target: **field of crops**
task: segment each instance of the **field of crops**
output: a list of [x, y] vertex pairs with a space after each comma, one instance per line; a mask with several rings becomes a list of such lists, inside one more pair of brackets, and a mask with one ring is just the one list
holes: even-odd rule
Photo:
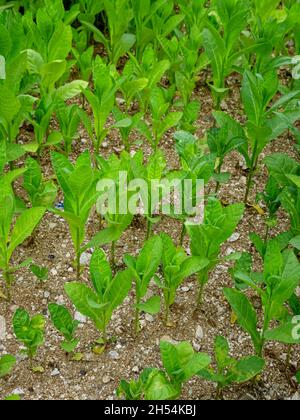
[[92, 399], [101, 400], [202, 400], [207, 399], [300, 400], [300, 159], [300, 0], [32, 0], [0, 1], [0, 400]]

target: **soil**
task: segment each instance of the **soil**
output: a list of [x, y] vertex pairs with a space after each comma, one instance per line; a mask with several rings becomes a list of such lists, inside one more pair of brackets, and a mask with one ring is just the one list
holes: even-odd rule
[[[26, 268], [17, 273], [12, 302], [0, 301], [0, 314], [5, 318], [7, 331], [5, 339], [0, 342], [0, 355], [8, 353], [17, 355], [18, 362], [12, 374], [6, 379], [0, 381], [0, 399], [17, 392], [25, 400], [67, 400], [116, 399], [116, 390], [121, 380], [135, 378], [146, 367], [161, 367], [159, 340], [164, 339], [174, 342], [187, 341], [193, 344], [196, 351], [208, 352], [213, 358], [213, 343], [215, 335], [222, 335], [229, 340], [232, 353], [236, 358], [253, 354], [253, 347], [250, 339], [237, 324], [231, 322], [231, 310], [222, 293], [222, 288], [232, 286], [232, 280], [228, 270], [230, 263], [220, 263], [211, 275], [205, 293], [202, 309], [195, 312], [196, 299], [198, 286], [195, 278], [188, 279], [178, 292], [175, 304], [172, 309], [173, 328], [166, 328], [160, 315], [152, 317], [141, 315], [142, 330], [138, 338], [133, 335], [132, 326], [134, 295], [133, 291], [115, 314], [109, 327], [109, 335], [116, 338], [103, 355], [97, 355], [92, 352], [93, 343], [99, 338], [99, 334], [89, 320], [81, 324], [78, 333], [80, 344], [78, 349], [83, 355], [82, 362], [71, 361], [60, 348], [61, 338], [49, 320], [47, 324], [45, 344], [38, 352], [34, 365], [43, 367], [44, 373], [31, 373], [28, 360], [22, 354], [20, 344], [16, 341], [11, 328], [13, 315], [17, 307], [25, 307], [31, 314], [42, 313], [48, 318], [47, 306], [51, 301], [66, 305], [75, 312], [64, 291], [64, 283], [75, 280], [76, 275], [73, 266], [74, 254], [67, 224], [53, 214], [47, 213], [31, 241], [18, 249], [14, 256], [14, 262], [18, 263], [30, 257], [38, 264], [49, 268], [49, 280], [42, 285]], [[224, 399], [268, 400], [299, 399], [294, 373], [300, 362], [299, 347], [294, 349], [289, 367], [284, 367], [288, 348], [276, 343], [268, 343], [266, 349], [266, 369], [258, 379], [245, 385], [234, 385], [225, 390]], [[224, 256], [233, 251], [254, 251], [248, 236], [251, 231], [262, 235], [265, 231], [264, 216], [249, 206], [237, 230], [238, 240], [224, 244], [223, 251]], [[232, 153], [226, 160], [224, 169], [232, 174], [229, 183], [221, 189], [220, 196], [224, 202], [229, 203], [244, 201], [246, 175], [243, 160], [237, 153]], [[146, 224], [142, 218], [136, 217], [131, 227], [126, 231], [117, 245], [117, 259], [119, 268], [123, 267], [122, 257], [125, 253], [138, 254], [146, 235]], [[195, 91], [195, 97], [201, 101], [202, 109], [197, 126], [197, 133], [201, 138], [213, 124], [211, 94], [202, 80]], [[216, 399], [216, 390], [214, 385], [199, 378], [195, 378], [184, 386], [182, 398], [191, 400]], [[239, 92], [240, 81], [239, 76], [233, 75], [228, 81], [232, 94], [221, 104], [224, 110], [239, 120], [243, 121]], [[298, 159], [294, 146], [294, 139], [286, 133], [266, 148], [262, 157], [275, 152], [284, 152]], [[178, 242], [182, 226], [178, 221], [164, 217], [155, 227], [155, 233], [166, 232]], [[163, 140], [161, 147], [166, 156], [169, 169], [178, 168], [178, 162], [171, 131]], [[109, 136], [102, 151], [104, 156], [122, 151], [122, 144], [117, 132], [113, 131]], [[250, 202], [254, 202], [257, 193], [263, 191], [267, 178], [266, 169], [261, 164], [255, 178]], [[73, 159], [90, 145], [87, 134], [81, 128], [78, 140], [74, 146]], [[289, 220], [285, 213], [280, 211], [277, 227], [271, 232], [272, 236], [289, 228]], [[92, 217], [87, 228], [88, 239], [97, 231], [99, 222], [97, 217]], [[44, 175], [48, 177], [53, 174], [47, 153], [42, 162]], [[24, 126], [19, 141], [27, 141], [30, 136], [28, 129]], [[134, 143], [141, 138], [135, 132], [132, 137], [133, 150], [138, 150], [141, 146]], [[255, 255], [255, 268], [259, 270], [262, 266], [259, 256]], [[89, 282], [87, 266], [82, 276], [82, 282]], [[143, 149], [147, 157], [151, 150], [144, 140]], [[151, 283], [149, 295], [158, 293], [156, 286]], [[203, 332], [203, 339], [196, 332], [200, 326]], [[19, 184], [17, 191], [24, 197], [24, 192]], [[186, 237], [185, 246], [189, 251], [189, 243]], [[254, 303], [256, 298], [250, 295]]]

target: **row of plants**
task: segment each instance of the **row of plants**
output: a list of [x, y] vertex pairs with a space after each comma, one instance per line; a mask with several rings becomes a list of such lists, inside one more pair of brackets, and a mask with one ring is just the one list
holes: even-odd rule
[[[33, 235], [47, 212], [57, 215], [68, 223], [75, 253], [76, 281], [65, 283], [65, 292], [78, 311], [92, 320], [101, 336], [97, 344], [98, 352], [104, 352], [109, 342], [107, 328], [114, 313], [134, 287], [136, 300], [133, 307], [134, 335], [140, 334], [140, 313], [158, 314], [163, 310], [166, 327], [172, 324], [170, 309], [174, 303], [177, 290], [189, 276], [197, 275], [199, 291], [195, 309], [202, 305], [205, 288], [216, 266], [223, 260], [234, 262], [230, 272], [234, 287], [224, 289], [224, 295], [242, 328], [251, 337], [255, 355], [238, 360], [230, 357], [229, 346], [224, 336], [215, 339], [216, 372], [209, 355], [195, 352], [187, 342], [175, 346], [162, 341], [161, 352], [164, 370], [146, 369], [137, 381], [121, 382], [118, 394], [129, 399], [174, 399], [181, 395], [182, 385], [196, 375], [218, 384], [218, 397], [225, 386], [252, 380], [265, 369], [264, 349], [268, 341], [279, 341], [291, 347], [300, 344], [299, 331], [294, 321], [300, 312], [296, 290], [300, 283], [300, 269], [298, 255], [300, 248], [299, 163], [286, 155], [274, 154], [262, 160], [261, 156], [271, 142], [288, 131], [296, 140], [296, 154], [299, 150], [300, 136], [295, 124], [300, 118], [299, 52], [300, 48], [300, 2], [228, 0], [224, 1], [112, 0], [66, 2], [45, 0], [0, 2], [0, 267], [5, 288], [0, 289], [0, 298], [9, 301], [13, 296], [15, 272], [28, 266], [41, 281], [47, 277], [47, 267], [36, 266], [31, 258], [16, 266], [13, 256], [25, 240]], [[187, 224], [190, 214], [177, 214], [174, 206], [171, 216], [183, 225], [176, 244], [165, 232], [155, 236], [154, 228], [162, 215], [156, 210], [159, 202], [150, 200], [148, 212], [143, 215], [146, 224], [144, 245], [138, 256], [126, 255], [122, 258], [127, 269], [119, 270], [115, 256], [116, 243], [133, 222], [133, 214], [107, 213], [96, 236], [90, 238], [86, 231], [88, 219], [96, 219], [93, 210], [101, 195], [97, 188], [99, 181], [109, 178], [116, 183], [118, 203], [125, 198], [118, 177], [123, 170], [128, 174], [128, 181], [142, 178], [149, 186], [152, 180], [204, 180], [206, 195], [204, 222], [200, 225]], [[253, 271], [254, 255], [237, 252], [223, 258], [221, 248], [234, 233], [245, 212], [245, 206], [258, 204], [268, 210], [264, 213], [266, 232], [261, 236], [251, 233], [250, 238], [264, 266], [263, 273]], [[16, 338], [24, 344], [33, 369], [33, 360], [39, 347], [44, 343], [45, 317], [38, 315], [31, 318], [25, 309], [18, 309], [14, 315], [13, 327]], [[244, 160], [247, 176], [244, 203], [223, 205], [219, 188], [230, 181], [231, 174], [224, 171], [225, 160], [234, 151]], [[62, 349], [76, 359], [79, 342], [76, 332], [78, 324], [66, 307], [50, 303], [49, 315], [54, 325], [63, 336]], [[206, 79], [214, 104], [214, 126], [200, 139], [196, 133], [201, 104], [195, 95], [201, 72]], [[227, 78], [234, 73], [241, 82], [242, 114], [238, 120], [222, 110], [226, 97], [231, 94]], [[176, 171], [170, 169], [161, 143], [170, 130], [174, 131], [173, 138], [180, 165]], [[264, 192], [255, 199], [252, 189], [254, 177], [262, 162], [268, 168], [269, 179]], [[125, 151], [104, 158], [101, 152], [103, 144], [116, 129]], [[276, 237], [270, 234], [276, 225], [278, 210], [284, 210], [290, 218], [290, 229]], [[82, 281], [81, 255], [90, 249], [94, 250], [90, 266], [90, 287]], [[91, 140], [88, 149], [79, 155], [76, 148], [80, 129], [84, 129]], [[0, 361], [0, 377], [8, 375], [17, 360], [12, 356], [4, 356]], [[146, 296], [152, 279], [162, 292], [147, 301]], [[261, 301], [262, 313], [254, 308], [249, 298], [250, 289]], [[53, 176], [45, 177], [43, 165], [50, 153]], [[135, 149], [144, 143], [151, 147], [150, 157]], [[283, 69], [291, 73], [285, 85], [279, 76]], [[182, 246], [188, 237], [191, 245], [191, 256]], [[109, 259], [101, 248], [109, 243], [111, 247]], [[57, 199], [63, 194], [63, 209], [57, 206]], [[31, 132], [31, 140], [22, 136], [24, 129]], [[128, 192], [128, 196], [138, 204], [140, 198]], [[26, 199], [20, 197], [20, 187], [26, 194]]]

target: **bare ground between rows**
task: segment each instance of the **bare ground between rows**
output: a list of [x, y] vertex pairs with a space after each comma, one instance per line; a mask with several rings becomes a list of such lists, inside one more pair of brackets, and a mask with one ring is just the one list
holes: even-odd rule
[[[78, 334], [81, 340], [79, 349], [84, 355], [82, 362], [69, 361], [59, 347], [61, 338], [48, 321], [46, 329], [46, 344], [39, 350], [35, 364], [43, 366], [45, 371], [42, 375], [30, 372], [28, 360], [18, 355], [18, 363], [11, 376], [0, 382], [0, 399], [16, 391], [21, 393], [23, 399], [116, 399], [115, 391], [121, 379], [135, 378], [144, 367], [161, 367], [159, 341], [164, 338], [176, 342], [185, 340], [191, 342], [197, 351], [207, 352], [212, 356], [214, 336], [222, 334], [230, 341], [232, 355], [240, 357], [252, 354], [253, 348], [249, 337], [235, 324], [231, 324], [231, 311], [222, 294], [222, 289], [232, 285], [227, 264], [220, 264], [212, 274], [206, 292], [202, 311], [194, 312], [197, 293], [197, 280], [190, 278], [179, 291], [172, 313], [175, 328], [165, 328], [161, 316], [142, 318], [142, 332], [136, 339], [132, 332], [134, 293], [132, 292], [115, 314], [109, 328], [110, 335], [117, 338], [104, 355], [96, 356], [91, 350], [92, 343], [100, 336], [89, 321], [81, 325]], [[0, 314], [5, 317], [8, 331], [5, 341], [0, 342], [0, 353], [20, 354], [20, 345], [16, 342], [11, 328], [13, 313], [17, 307], [24, 307], [32, 313], [42, 313], [47, 316], [47, 307], [50, 302], [64, 303], [73, 310], [64, 292], [64, 282], [76, 280], [72, 264], [74, 257], [72, 244], [66, 223], [52, 214], [47, 213], [32, 242], [20, 248], [15, 255], [15, 263], [31, 256], [37, 264], [49, 266], [50, 276], [46, 284], [42, 285], [26, 270], [18, 272], [12, 304], [0, 302]], [[286, 372], [284, 363], [287, 351], [286, 347], [276, 343], [270, 343], [266, 350], [267, 367], [260, 379], [249, 384], [229, 387], [224, 394], [225, 399], [254, 399], [271, 400], [295, 398], [297, 387], [292, 378], [300, 358], [299, 348], [295, 348], [290, 369]], [[226, 161], [225, 170], [232, 172], [232, 179], [220, 192], [222, 199], [229, 203], [242, 201], [244, 196], [246, 175], [241, 157], [234, 152]], [[265, 229], [263, 217], [249, 207], [238, 229], [239, 237], [236, 242], [224, 244], [223, 254], [234, 251], [253, 251], [249, 238], [249, 232], [256, 232], [262, 235]], [[142, 247], [146, 230], [145, 222], [137, 217], [132, 225], [122, 237], [117, 246], [118, 265], [122, 268], [122, 256], [126, 253], [137, 254]], [[214, 399], [216, 395], [214, 385], [196, 377], [185, 386], [182, 397], [191, 400]], [[204, 134], [205, 130], [214, 124], [211, 117], [212, 105], [211, 98], [206, 88], [200, 86], [196, 94], [201, 99], [202, 111], [197, 125], [199, 137]], [[270, 145], [264, 153], [284, 152], [295, 158], [293, 139], [286, 134]], [[155, 233], [166, 232], [178, 241], [182, 227], [176, 220], [165, 218], [155, 227]], [[178, 167], [178, 159], [174, 150], [171, 132], [163, 139], [162, 148], [166, 155], [169, 169]], [[239, 92], [235, 89], [223, 105], [226, 111], [236, 118], [241, 119]], [[106, 156], [113, 152], [118, 154], [122, 147], [117, 133], [113, 132], [107, 142], [107, 147], [101, 151]], [[256, 193], [262, 191], [267, 179], [267, 172], [261, 167], [256, 176], [252, 196], [253, 201]], [[75, 147], [74, 158], [88, 146], [87, 134], [81, 130], [80, 138]], [[286, 230], [289, 226], [288, 217], [281, 211], [278, 225], [273, 234]], [[92, 236], [98, 229], [98, 222], [92, 218], [87, 228], [88, 236]], [[43, 160], [44, 173], [49, 177], [52, 173], [49, 158]], [[198, 326], [203, 329], [203, 338], [199, 340], [196, 334]], [[148, 295], [160, 293], [152, 284]], [[88, 269], [86, 268], [82, 280], [88, 283]], [[143, 148], [146, 156], [150, 154], [150, 149], [146, 144]], [[261, 264], [257, 255], [255, 268], [260, 270]], [[231, 83], [235, 85], [236, 81], [232, 78]], [[24, 140], [29, 135], [25, 131]], [[187, 239], [184, 246], [189, 247]], [[139, 146], [132, 146], [137, 150]]]

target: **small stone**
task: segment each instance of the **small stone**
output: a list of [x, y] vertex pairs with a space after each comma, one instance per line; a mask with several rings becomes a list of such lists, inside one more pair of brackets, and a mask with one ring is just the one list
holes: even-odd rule
[[102, 144], [102, 148], [106, 149], [107, 147], [108, 149], [108, 143], [107, 142], [103, 142]]
[[233, 248], [229, 247], [226, 251], [226, 256], [228, 256], [234, 253], [235, 251]]
[[140, 368], [138, 366], [134, 366], [136, 367], [133, 367], [132, 372], [138, 374], [140, 372]]
[[57, 368], [55, 369], [51, 372], [51, 376], [54, 377], [60, 376], [60, 372]]
[[90, 263], [91, 259], [91, 254], [87, 253], [83, 253], [80, 258], [80, 264], [83, 265], [88, 265]]
[[196, 338], [199, 342], [200, 341], [203, 339], [204, 335], [204, 334], [203, 330], [201, 326], [197, 326], [196, 333]]
[[228, 242], [232, 243], [238, 241], [239, 237], [240, 239], [240, 235], [239, 233], [235, 233], [229, 238]]
[[12, 313], [15, 313], [18, 308], [18, 306], [16, 305], [11, 305], [9, 308]]
[[49, 227], [51, 230], [55, 228], [56, 228], [57, 224], [58, 223], [49, 223]]
[[201, 348], [201, 347], [197, 342], [193, 341], [193, 347], [196, 352], [199, 352]]
[[11, 394], [13, 395], [17, 395], [21, 396], [26, 394], [25, 393], [23, 389], [21, 388], [15, 388], [17, 389], [13, 390]]
[[110, 351], [109, 353], [109, 357], [114, 360], [118, 360], [120, 357], [118, 352], [114, 351]]
[[108, 375], [104, 375], [102, 379], [102, 382], [105, 384], [109, 384], [107, 383], [111, 382], [111, 379]]
[[66, 254], [66, 258], [70, 258], [71, 256], [71, 254], [69, 252]]
[[65, 303], [65, 300], [63, 295], [61, 295], [57, 297], [56, 300], [57, 304], [62, 305]]
[[184, 292], [185, 292], [185, 293], [190, 291], [190, 288], [186, 286], [185, 286], [180, 289]]
[[68, 272], [73, 273], [74, 271], [75, 270], [71, 267], [69, 267], [68, 270]]
[[44, 297], [45, 299], [49, 299], [50, 295], [51, 294], [47, 291], [44, 292]]
[[4, 317], [2, 316], [0, 316], [0, 340], [4, 340], [6, 336], [6, 322]]
[[146, 313], [145, 318], [146, 321], [151, 323], [154, 322], [154, 319], [152, 315], [148, 314], [147, 315]]
[[58, 273], [56, 269], [53, 269], [50, 271], [51, 275], [56, 276], [58, 275]]
[[294, 400], [298, 400], [299, 402], [300, 398], [300, 394], [297, 392], [293, 395], [292, 400], [296, 401]]
[[79, 312], [77, 310], [75, 313], [75, 320], [79, 321], [79, 322], [84, 324], [85, 323], [87, 322], [87, 318]]
[[170, 337], [166, 335], [167, 336], [163, 336], [161, 339], [161, 341], [169, 342], [170, 343], [174, 345], [177, 345], [178, 343], [178, 342], [174, 340]]

